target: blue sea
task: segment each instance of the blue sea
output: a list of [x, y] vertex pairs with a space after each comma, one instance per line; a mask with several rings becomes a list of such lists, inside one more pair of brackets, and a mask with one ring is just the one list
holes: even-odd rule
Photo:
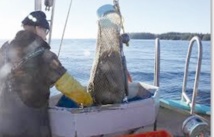
[[[180, 99], [181, 95], [184, 72], [185, 64], [189, 43], [189, 41], [162, 40], [161, 40], [160, 41], [160, 80], [159, 78], [160, 86], [160, 98]], [[63, 65], [68, 71], [71, 74], [83, 85], [87, 85], [89, 78], [95, 53], [96, 43], [96, 39], [65, 39], [62, 44], [61, 51], [60, 49], [59, 59]], [[127, 63], [127, 67], [132, 77], [133, 81], [141, 81], [149, 84], [153, 84], [154, 76], [154, 69], [155, 47], [155, 40], [130, 40], [129, 47], [124, 46], [124, 52], [126, 57]], [[210, 106], [211, 92], [211, 41], [202, 41], [203, 49], [203, 54], [200, 77], [199, 76], [198, 94], [196, 102], [202, 104]], [[191, 59], [190, 60], [186, 91], [190, 98], [191, 99], [195, 77], [195, 72], [197, 63], [198, 53], [198, 48], [196, 44], [195, 44], [192, 49]], [[51, 43], [51, 50], [58, 55], [60, 44], [60, 40], [54, 39]], [[54, 88], [51, 89], [51, 95], [55, 94], [60, 93]], [[0, 45], [4, 42], [0, 41]]]

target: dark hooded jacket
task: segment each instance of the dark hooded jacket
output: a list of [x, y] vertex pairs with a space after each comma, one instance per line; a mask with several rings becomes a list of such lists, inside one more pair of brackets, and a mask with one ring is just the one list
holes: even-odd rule
[[50, 51], [50, 46], [40, 37], [33, 33], [26, 31], [19, 31], [16, 35], [15, 39], [10, 42], [6, 42], [0, 49], [0, 137], [50, 137], [51, 135], [49, 123], [48, 110], [48, 101], [50, 92], [49, 90], [52, 85], [66, 72], [66, 69], [62, 66], [57, 57], [54, 53]]

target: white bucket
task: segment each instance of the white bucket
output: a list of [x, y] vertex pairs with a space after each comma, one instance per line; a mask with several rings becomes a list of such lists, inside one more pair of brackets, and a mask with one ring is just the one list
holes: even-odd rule
[[113, 5], [109, 4], [106, 4], [98, 8], [97, 12], [97, 16], [100, 18], [104, 16], [109, 13], [115, 12], [115, 9]]
[[191, 116], [189, 117], [184, 121], [182, 126], [182, 130], [185, 136], [190, 137], [198, 137], [196, 136], [200, 137], [202, 136], [205, 137], [210, 137], [209, 128], [208, 124], [203, 120], [200, 117], [196, 116]]

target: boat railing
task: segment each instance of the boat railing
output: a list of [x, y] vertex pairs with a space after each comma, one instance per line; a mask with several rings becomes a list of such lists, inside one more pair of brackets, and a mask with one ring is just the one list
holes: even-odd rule
[[[196, 101], [196, 98], [198, 90], [198, 86], [199, 76], [201, 69], [202, 53], [202, 44], [200, 38], [198, 36], [194, 36], [190, 41], [187, 55], [186, 59], [184, 75], [183, 82], [182, 91], [181, 100], [187, 103], [190, 107], [190, 114], [193, 114], [194, 112], [195, 105]], [[195, 76], [194, 86], [193, 88], [192, 99], [191, 101], [187, 94], [186, 91], [187, 80], [189, 64], [192, 50], [192, 48], [194, 44], [194, 42], [196, 42], [198, 46], [198, 57], [196, 69]]]
[[156, 38], [155, 41], [155, 58], [154, 73], [154, 86], [160, 87], [159, 86], [159, 82], [160, 68], [160, 42], [159, 38]]
[[[154, 81], [153, 85], [159, 87], [159, 83], [160, 69], [160, 42], [159, 38], [156, 38], [155, 41], [155, 54], [154, 69]], [[153, 130], [156, 131], [157, 127], [157, 118], [154, 123]]]

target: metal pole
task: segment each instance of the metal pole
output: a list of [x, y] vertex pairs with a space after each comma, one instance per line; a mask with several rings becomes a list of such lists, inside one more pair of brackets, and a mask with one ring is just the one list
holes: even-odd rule
[[50, 25], [50, 30], [48, 42], [50, 46], [51, 43], [52, 34], [53, 22], [54, 17], [55, 5], [55, 0], [53, 0], [53, 4], [51, 16]]
[[155, 70], [154, 75], [154, 84], [155, 86], [159, 86], [159, 82], [160, 68], [160, 42], [158, 38], [156, 38], [155, 43], [155, 68], [154, 72]]
[[[160, 42], [159, 38], [156, 38], [155, 41], [155, 59], [154, 74], [154, 86], [158, 86], [159, 88], [159, 82], [160, 68]], [[157, 119], [156, 117], [154, 124], [153, 130], [156, 131], [157, 129]]]
[[42, 8], [42, 3], [41, 5], [42, 1], [43, 0], [35, 0], [35, 11], [43, 9]]

